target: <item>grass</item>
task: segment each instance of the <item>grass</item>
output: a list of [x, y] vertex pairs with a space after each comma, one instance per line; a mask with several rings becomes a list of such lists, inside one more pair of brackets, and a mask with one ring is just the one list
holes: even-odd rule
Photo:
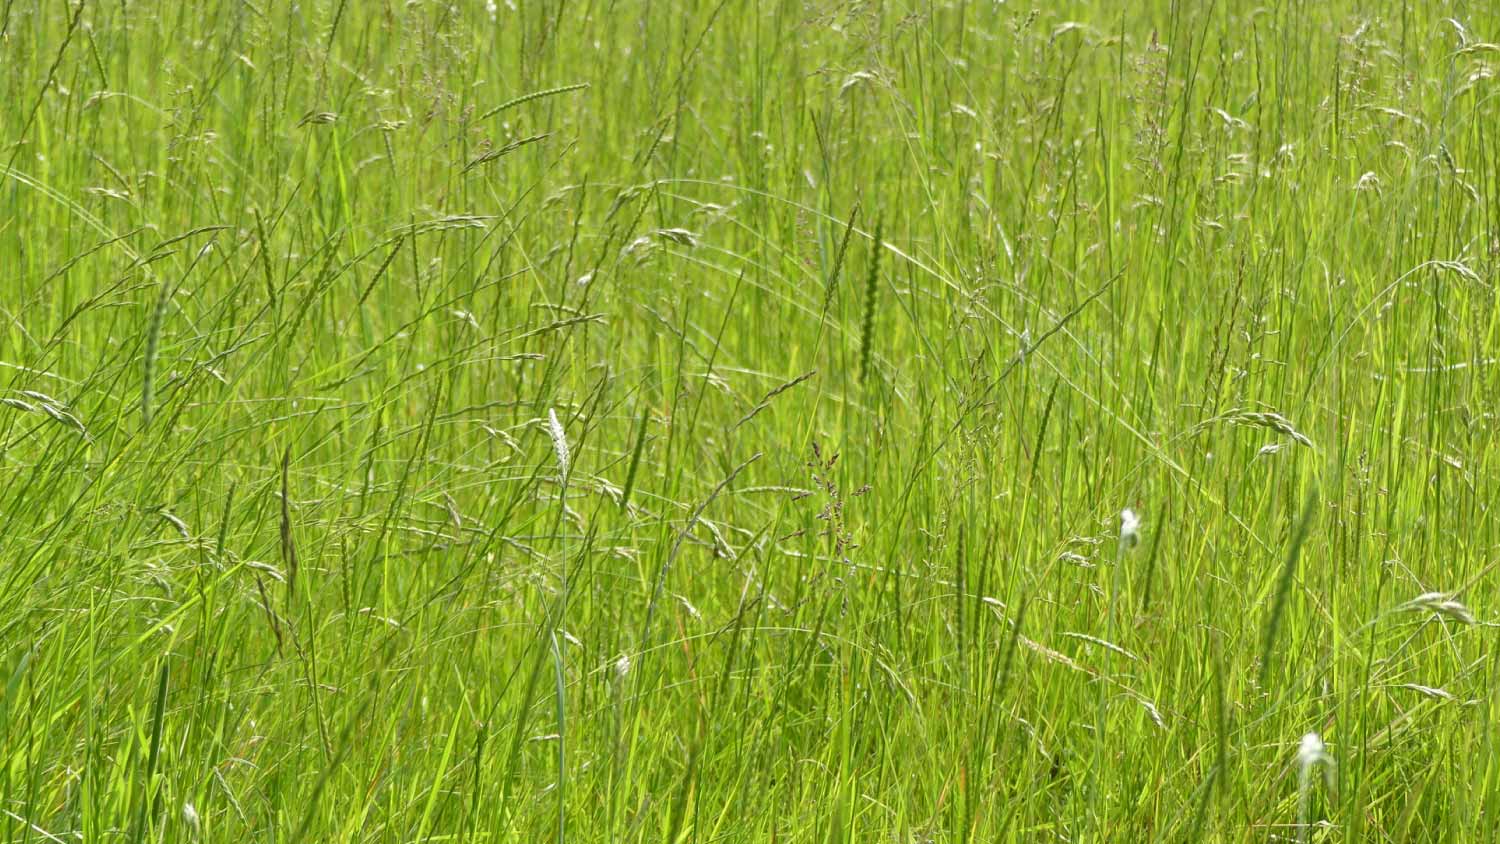
[[[3, 4], [0, 23], [0, 571], [0, 828], [6, 841], [1268, 841], [1480, 840], [1500, 814], [1496, 684], [1497, 310], [1500, 10], [1478, 3], [801, 3], [267, 2]], [[1138, 542], [1119, 535], [1126, 507], [1141, 515]]]

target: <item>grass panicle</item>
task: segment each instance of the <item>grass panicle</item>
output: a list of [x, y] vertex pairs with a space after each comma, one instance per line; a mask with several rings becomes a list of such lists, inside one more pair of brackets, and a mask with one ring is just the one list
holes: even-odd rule
[[871, 249], [868, 262], [859, 339], [859, 378], [862, 384], [868, 381], [873, 356], [874, 326], [879, 292], [880, 260], [884, 245], [882, 228], [883, 220], [877, 219], [871, 243]]

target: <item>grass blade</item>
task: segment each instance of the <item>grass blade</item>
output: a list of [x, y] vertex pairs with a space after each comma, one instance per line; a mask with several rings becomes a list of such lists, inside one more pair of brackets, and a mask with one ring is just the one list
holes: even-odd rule
[[1264, 686], [1268, 677], [1271, 663], [1271, 656], [1279, 629], [1282, 623], [1288, 598], [1294, 581], [1299, 556], [1315, 512], [1316, 494], [1309, 494], [1292, 534], [1283, 565], [1277, 580], [1271, 611], [1264, 632], [1259, 679], [1260, 686]]

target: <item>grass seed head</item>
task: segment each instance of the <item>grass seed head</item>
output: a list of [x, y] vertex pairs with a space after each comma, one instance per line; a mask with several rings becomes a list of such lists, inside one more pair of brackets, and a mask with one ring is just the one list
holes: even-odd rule
[[570, 452], [564, 429], [554, 409], [548, 409], [548, 428], [560, 470], [561, 475], [566, 479], [570, 469]]
[[1309, 771], [1312, 767], [1325, 761], [1327, 757], [1326, 746], [1317, 732], [1309, 732], [1302, 737], [1299, 744], [1297, 756], [1299, 770], [1304, 772]]
[[1472, 625], [1477, 622], [1471, 611], [1449, 593], [1437, 592], [1429, 592], [1418, 596], [1402, 605], [1399, 609], [1405, 611], [1428, 611], [1466, 625]]
[[1315, 771], [1321, 769], [1325, 788], [1331, 788], [1333, 784], [1333, 760], [1320, 736], [1315, 732], [1307, 732], [1300, 741], [1297, 753], [1298, 781], [1298, 842], [1306, 842], [1311, 828], [1312, 806], [1311, 798]]
[[1120, 539], [1121, 546], [1126, 549], [1132, 548], [1138, 543], [1141, 524], [1140, 516], [1132, 508], [1126, 508], [1121, 512]]

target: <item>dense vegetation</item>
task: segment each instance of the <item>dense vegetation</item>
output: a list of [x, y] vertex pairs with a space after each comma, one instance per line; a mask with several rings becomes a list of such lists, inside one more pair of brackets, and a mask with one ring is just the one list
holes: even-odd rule
[[691, 841], [798, 842], [1476, 840], [1500, 823], [1495, 627], [1500, 230], [1500, 8], [1486, 3], [885, 2], [364, 2], [20, 2], [0, 7], [0, 827], [14, 841]]

